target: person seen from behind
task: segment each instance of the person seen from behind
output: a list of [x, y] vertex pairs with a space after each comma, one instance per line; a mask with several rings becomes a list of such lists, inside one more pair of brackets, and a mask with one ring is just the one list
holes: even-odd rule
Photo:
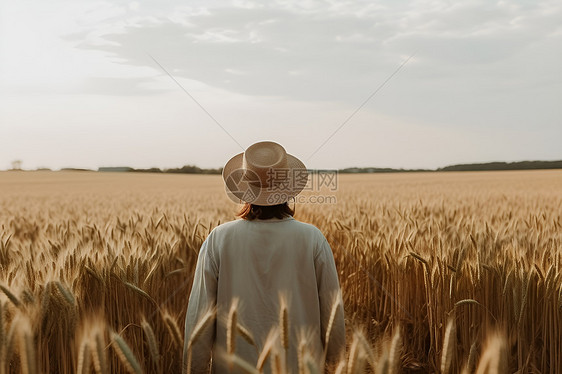
[[[286, 372], [298, 373], [299, 358], [310, 354], [316, 363], [335, 363], [341, 359], [345, 351], [345, 330], [343, 304], [337, 272], [331, 247], [322, 232], [313, 225], [296, 220], [288, 202], [302, 191], [308, 179], [308, 173], [303, 163], [276, 143], [267, 141], [255, 143], [229, 160], [222, 171], [227, 192], [234, 201], [244, 203], [237, 219], [217, 226], [209, 234], [200, 248], [186, 314], [183, 373], [236, 373], [241, 371], [236, 365], [242, 360], [269, 373], [272, 361], [277, 359], [284, 367]], [[237, 362], [232, 361], [233, 356], [237, 357]]]

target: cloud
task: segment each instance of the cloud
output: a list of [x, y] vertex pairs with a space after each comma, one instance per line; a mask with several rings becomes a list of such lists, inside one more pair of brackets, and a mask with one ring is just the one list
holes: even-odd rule
[[[558, 19], [562, 16], [562, 7], [554, 2], [524, 2], [513, 4], [509, 2], [471, 1], [450, 2], [421, 0], [402, 2], [351, 3], [334, 1], [281, 1], [261, 3], [251, 1], [235, 2], [231, 7], [175, 8], [172, 19], [168, 17], [137, 18], [114, 31], [102, 34], [97, 29], [95, 42], [80, 34], [83, 40], [76, 48], [102, 51], [118, 64], [158, 68], [146, 54], [150, 53], [176, 77], [200, 81], [220, 89], [251, 96], [264, 96], [307, 101], [340, 101], [356, 107], [415, 50], [417, 54], [370, 105], [386, 113], [414, 118], [423, 117], [426, 121], [446, 125], [453, 122], [473, 126], [484, 126], [478, 108], [489, 108], [488, 102], [528, 103], [528, 93], [517, 89], [548, 81], [558, 72], [554, 64], [548, 64], [531, 75], [520, 73], [529, 69], [530, 53], [541, 53], [545, 61], [560, 61], [562, 50], [549, 48], [543, 41], [562, 42]], [[507, 110], [505, 103], [489, 116], [501, 123], [501, 114]], [[561, 112], [549, 106], [545, 116], [550, 123]], [[555, 87], [541, 86], [546, 96], [559, 94]], [[545, 110], [544, 105], [526, 110]], [[524, 122], [515, 120], [517, 126], [525, 126]]]
[[70, 95], [92, 95], [115, 96], [150, 96], [172, 91], [174, 88], [164, 87], [151, 77], [134, 78], [114, 77], [94, 77], [75, 79], [73, 83], [55, 84], [57, 83], [41, 84], [20, 84], [14, 85], [6, 84], [0, 89], [0, 93], [6, 93], [22, 95], [29, 94]]
[[[385, 9], [374, 8], [370, 5], [354, 6], [333, 2], [328, 8], [325, 2], [278, 2], [265, 7], [246, 0], [238, 7], [208, 9], [207, 13], [191, 14], [189, 9], [182, 15], [175, 14], [175, 19], [184, 18], [184, 24], [164, 18], [143, 20], [124, 27], [121, 32], [112, 32], [101, 36], [107, 45], [99, 45], [86, 41], [77, 47], [106, 51], [120, 62], [133, 65], [151, 65], [145, 53], [150, 52], [180, 76], [201, 81], [247, 94], [292, 96], [310, 99], [339, 98], [338, 91], [354, 86], [360, 89], [371, 87], [381, 76], [393, 70], [404, 56], [417, 50], [420, 62], [446, 67], [468, 64], [484, 64], [506, 59], [558, 27], [557, 19], [562, 13], [555, 7], [549, 11], [540, 6], [516, 7], [488, 2], [462, 2], [448, 6], [443, 2], [431, 2], [432, 7], [426, 2], [411, 2], [407, 12], [398, 7]], [[227, 73], [227, 69], [250, 72], [245, 78], [234, 79]], [[291, 78], [290, 70], [305, 72], [298, 78]]]
[[124, 95], [130, 96], [143, 95], [153, 95], [171, 91], [170, 89], [154, 88], [154, 80], [150, 78], [127, 78], [105, 77], [89, 77], [82, 82], [79, 86], [79, 88], [75, 88], [71, 93], [91, 94], [102, 95], [113, 95], [117, 96]]
[[[164, 128], [189, 124], [199, 131], [196, 138], [192, 129], [179, 138], [175, 129], [161, 136], [162, 154], [168, 154], [170, 138], [177, 142], [177, 160], [188, 158], [203, 165], [202, 144], [224, 138], [222, 158], [239, 148], [187, 97], [147, 54], [154, 56], [194, 97], [244, 143], [269, 137], [290, 144], [302, 143], [300, 151], [308, 149], [311, 138], [321, 144], [413, 51], [417, 54], [326, 146], [312, 161], [325, 165], [341, 163], [386, 166], [441, 166], [451, 161], [517, 158], [521, 155], [559, 155], [562, 110], [558, 102], [562, 83], [558, 62], [562, 59], [562, 3], [557, 1], [423, 0], [376, 1], [304, 0], [255, 1], [235, 0], [230, 3], [212, 0], [142, 2], [104, 1], [48, 4], [15, 2], [18, 12], [7, 13], [9, 35], [0, 65], [0, 96], [20, 102], [18, 112], [4, 99], [3, 111], [11, 110], [10, 122], [14, 128], [27, 124], [64, 123], [83, 129], [103, 123], [112, 128], [136, 129], [141, 121], [150, 129], [156, 122]], [[86, 106], [102, 119], [87, 123], [94, 115], [81, 113]], [[221, 165], [217, 158], [207, 166]], [[333, 149], [346, 149], [345, 156]], [[156, 139], [148, 134], [147, 143]]]
[[[140, 66], [155, 66], [145, 53], [150, 53], [177, 76], [201, 81], [213, 86], [251, 95], [280, 96], [310, 100], [329, 99], [342, 99], [342, 92], [350, 87], [372, 86], [364, 82], [373, 71], [390, 72], [380, 56], [380, 44], [383, 39], [376, 34], [385, 27], [373, 25], [371, 20], [358, 20], [352, 16], [309, 17], [289, 10], [265, 8], [240, 9], [236, 8], [223, 8], [213, 10], [208, 14], [194, 16], [184, 15], [188, 25], [162, 19], [159, 23], [143, 22], [125, 27], [122, 32], [103, 35], [104, 45], [86, 41], [78, 45], [78, 48], [100, 50], [107, 53], [118, 63]], [[246, 72], [233, 77], [232, 71]], [[393, 64], [399, 63], [401, 59], [394, 57]]]

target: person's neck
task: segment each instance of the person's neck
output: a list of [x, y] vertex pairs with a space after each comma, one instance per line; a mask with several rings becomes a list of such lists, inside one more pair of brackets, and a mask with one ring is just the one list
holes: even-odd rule
[[291, 220], [295, 218], [291, 216], [286, 216], [288, 217], [279, 218], [275, 217], [264, 219], [262, 219], [256, 218], [255, 221], [268, 221], [273, 222], [280, 221]]

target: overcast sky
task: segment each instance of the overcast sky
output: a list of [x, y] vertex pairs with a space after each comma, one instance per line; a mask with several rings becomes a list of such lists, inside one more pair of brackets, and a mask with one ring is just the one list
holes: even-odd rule
[[[258, 140], [275, 140], [312, 168], [338, 168], [354, 166], [433, 168], [455, 163], [562, 159], [562, 2], [556, 1], [335, 1], [131, 1], [0, 1], [0, 170], [9, 168], [12, 160], [23, 159], [23, 168], [124, 166], [165, 168], [193, 164], [203, 167], [221, 167], [232, 156]], [[415, 55], [346, 124], [314, 153], [361, 105], [411, 55]], [[151, 56], [169, 71], [226, 132], [153, 61]]]

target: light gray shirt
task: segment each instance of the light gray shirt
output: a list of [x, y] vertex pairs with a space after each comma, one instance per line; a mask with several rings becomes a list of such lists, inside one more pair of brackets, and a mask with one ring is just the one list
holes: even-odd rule
[[[235, 354], [254, 366], [271, 330], [279, 326], [280, 316], [280, 293], [284, 295], [288, 303], [289, 336], [290, 346], [286, 356], [287, 368], [292, 373], [298, 373], [297, 359], [299, 339], [306, 338], [306, 348], [319, 361], [326, 347], [328, 361], [338, 359], [340, 353], [345, 350], [345, 333], [343, 308], [340, 302], [330, 335], [328, 347], [323, 346], [333, 304], [337, 297], [341, 302], [341, 293], [332, 251], [322, 232], [314, 226], [289, 217], [282, 219], [255, 220], [249, 221], [240, 219], [222, 224], [213, 229], [202, 245], [199, 254], [187, 311], [185, 327], [184, 372], [186, 368], [187, 345], [196, 324], [209, 308], [216, 307], [217, 313], [216, 323], [210, 326], [193, 344], [191, 351], [191, 373], [207, 372], [212, 356], [212, 371], [219, 374], [230, 372], [220, 353], [226, 351], [226, 326], [231, 303], [234, 298], [239, 298], [238, 323], [252, 333], [257, 346], [252, 346], [238, 335], [235, 346]], [[266, 362], [265, 371], [269, 371], [270, 363]]]

